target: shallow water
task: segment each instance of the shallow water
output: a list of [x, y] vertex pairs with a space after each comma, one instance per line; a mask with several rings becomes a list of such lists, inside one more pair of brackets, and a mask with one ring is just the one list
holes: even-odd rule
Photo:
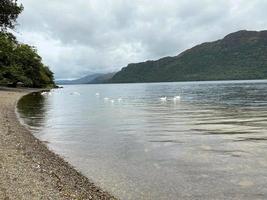
[[[85, 175], [109, 192], [123, 199], [267, 199], [267, 81], [224, 81], [218, 82], [155, 83], [151, 84], [76, 85], [63, 87], [65, 89], [53, 90], [51, 95], [32, 94], [24, 97], [18, 104], [18, 110], [23, 121], [34, 133], [41, 140], [47, 142], [49, 148], [61, 155]], [[171, 98], [178, 95], [182, 96], [180, 100], [175, 101]], [[159, 100], [162, 96], [167, 96], [167, 101]], [[110, 100], [103, 100], [106, 96]], [[110, 99], [114, 100], [113, 104]]]

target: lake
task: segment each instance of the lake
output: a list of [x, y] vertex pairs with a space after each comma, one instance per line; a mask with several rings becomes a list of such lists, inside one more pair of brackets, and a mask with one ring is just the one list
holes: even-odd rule
[[[42, 141], [46, 142], [49, 148], [63, 157], [91, 180], [104, 189], [118, 197], [125, 200], [136, 199], [140, 200], [204, 199], [267, 199], [267, 81], [219, 81], [215, 82], [148, 83], [144, 84], [110, 84], [88, 85], [67, 85], [62, 89], [52, 90], [50, 94], [43, 94], [37, 93], [25, 96], [20, 101], [17, 109], [24, 124]], [[181, 96], [174, 101], [173, 96]], [[159, 99], [166, 96], [168, 99]]]

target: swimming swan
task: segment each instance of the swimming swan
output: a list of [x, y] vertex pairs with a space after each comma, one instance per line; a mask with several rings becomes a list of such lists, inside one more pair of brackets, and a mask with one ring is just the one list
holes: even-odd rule
[[162, 101], [166, 101], [167, 99], [167, 97], [161, 97], [160, 100]]
[[41, 92], [41, 95], [44, 96], [51, 96], [53, 94], [50, 92]]
[[175, 101], [180, 100], [182, 98], [180, 96], [176, 96], [172, 99]]

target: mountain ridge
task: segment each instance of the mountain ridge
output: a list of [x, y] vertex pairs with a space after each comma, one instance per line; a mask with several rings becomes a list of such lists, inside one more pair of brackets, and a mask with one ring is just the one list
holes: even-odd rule
[[251, 31], [241, 30], [227, 35], [223, 38], [212, 42], [206, 42], [195, 46], [173, 57], [166, 57], [153, 61], [149, 60], [141, 63], [132, 63], [123, 68], [110, 79], [110, 83], [150, 82], [185, 81], [221, 80], [263, 79], [267, 79], [267, 31]]
[[90, 74], [86, 76], [82, 77], [78, 79], [70, 80], [56, 80], [56, 83], [60, 85], [64, 85], [81, 84], [94, 84], [105, 83], [112, 78], [115, 73], [115, 72], [111, 73], [100, 73]]

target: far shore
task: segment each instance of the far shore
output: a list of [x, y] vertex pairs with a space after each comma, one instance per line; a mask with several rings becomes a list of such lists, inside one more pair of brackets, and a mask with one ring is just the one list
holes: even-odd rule
[[116, 199], [116, 198], [104, 191], [83, 175], [58, 155], [48, 149], [46, 145], [36, 138], [35, 138], [31, 132], [21, 125], [16, 115], [15, 110], [17, 102], [21, 97], [32, 92], [41, 91], [43, 89], [38, 89], [10, 88], [0, 87], [0, 199], [57, 199], [92, 199], [101, 200]]

